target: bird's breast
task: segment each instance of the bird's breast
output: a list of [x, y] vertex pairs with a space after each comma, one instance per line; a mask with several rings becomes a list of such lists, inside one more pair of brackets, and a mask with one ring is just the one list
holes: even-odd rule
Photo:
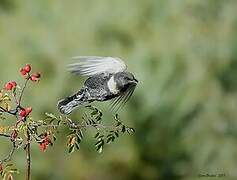
[[108, 86], [109, 91], [113, 94], [118, 94], [119, 92], [119, 88], [118, 90], [117, 84], [114, 79], [114, 75], [113, 77], [112, 75], [107, 84]]

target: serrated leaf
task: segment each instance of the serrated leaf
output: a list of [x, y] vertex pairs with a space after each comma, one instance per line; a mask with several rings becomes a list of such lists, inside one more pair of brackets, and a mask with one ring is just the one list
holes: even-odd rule
[[119, 118], [118, 113], [117, 115], [116, 113], [114, 117], [116, 121], [119, 121]]
[[102, 118], [99, 116], [98, 116], [94, 119], [98, 122], [99, 120], [100, 122]]
[[67, 152], [72, 153], [74, 152], [74, 147], [76, 146], [73, 145], [69, 147], [69, 151]]
[[97, 150], [98, 153], [102, 153], [103, 149], [103, 145], [99, 146], [98, 146], [96, 150]]
[[104, 135], [101, 135], [96, 138], [99, 139], [100, 139], [104, 137]]
[[99, 112], [95, 110], [96, 111], [91, 112], [92, 117], [93, 116], [97, 114]]
[[119, 134], [116, 132], [113, 133], [117, 136], [115, 137], [119, 137]]
[[126, 128], [123, 124], [122, 129], [123, 134], [126, 130]]
[[61, 121], [62, 120], [58, 120], [57, 123], [58, 127], [60, 125]]
[[50, 113], [47, 113], [46, 111], [45, 115], [50, 118], [54, 119], [58, 119], [57, 118], [54, 114]]
[[112, 139], [113, 138], [109, 137], [106, 142], [107, 144], [111, 144], [110, 143]]
[[132, 132], [135, 132], [135, 129], [134, 128], [130, 128], [131, 133]]
[[94, 137], [95, 138], [97, 138], [100, 134], [98, 131]]
[[14, 165], [11, 163], [12, 164], [7, 164], [5, 167], [5, 169], [10, 167]]
[[53, 141], [56, 141], [57, 139], [55, 135], [53, 135]]
[[102, 142], [104, 141], [100, 140], [96, 142], [95, 145], [95, 146], [99, 146], [101, 143], [102, 145]]
[[113, 142], [115, 140], [115, 136], [111, 136]]
[[79, 134], [82, 139], [84, 135], [83, 134], [82, 130], [79, 130]]
[[107, 138], [111, 136], [113, 136], [113, 134], [109, 134], [108, 133]]
[[135, 129], [133, 128], [128, 128], [127, 131], [128, 134], [134, 133], [135, 131]]
[[77, 148], [79, 151], [80, 147], [79, 143], [75, 143], [76, 148]]
[[19, 174], [19, 171], [16, 169], [11, 169], [7, 172], [10, 173], [15, 173]]

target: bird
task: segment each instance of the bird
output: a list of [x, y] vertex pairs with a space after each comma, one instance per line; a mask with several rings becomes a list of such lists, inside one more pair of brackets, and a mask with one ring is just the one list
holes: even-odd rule
[[90, 105], [92, 102], [97, 101], [102, 102], [111, 100], [111, 109], [116, 111], [122, 108], [125, 103], [129, 100], [133, 93], [138, 83], [138, 81], [131, 72], [127, 72], [127, 67], [123, 60], [117, 57], [111, 57], [89, 56], [78, 56], [73, 58], [74, 62], [68, 65], [68, 68], [70, 72], [77, 75], [86, 76], [87, 78], [85, 81], [83, 86], [77, 92], [72, 95], [58, 101], [57, 107], [62, 114], [68, 115], [74, 110], [79, 107], [86, 106]]

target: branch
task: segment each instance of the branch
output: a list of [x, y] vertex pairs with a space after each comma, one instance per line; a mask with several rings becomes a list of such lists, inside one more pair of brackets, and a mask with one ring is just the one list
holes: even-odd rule
[[30, 77], [29, 74], [25, 82], [19, 97], [18, 104], [19, 107], [21, 105], [21, 101], [26, 87]]
[[7, 113], [11, 115], [16, 115], [17, 111], [17, 106], [15, 109], [9, 110], [9, 111], [5, 109], [2, 107], [0, 107], [0, 112], [3, 113]]
[[6, 110], [0, 106], [0, 112], [6, 112]]
[[[7, 134], [0, 133], [0, 137], [12, 138], [11, 137], [11, 135]], [[17, 137], [16, 140], [19, 141], [23, 141], [23, 139], [19, 137]]]
[[31, 163], [31, 159], [30, 146], [30, 137], [29, 130], [27, 130], [26, 137], [27, 135], [27, 140], [25, 149], [26, 153], [26, 170], [27, 168], [26, 173], [26, 180], [30, 180]]
[[4, 134], [0, 133], [1, 138], [2, 137], [5, 137], [10, 138], [11, 136], [7, 134]]

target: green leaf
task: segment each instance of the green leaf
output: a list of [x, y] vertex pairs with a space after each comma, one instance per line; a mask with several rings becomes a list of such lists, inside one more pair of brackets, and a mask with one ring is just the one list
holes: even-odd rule
[[76, 142], [75, 145], [78, 150], [80, 149], [80, 146], [78, 142]]
[[53, 141], [56, 141], [57, 139], [55, 135], [53, 135]]
[[100, 134], [98, 131], [94, 137], [95, 138], [97, 138]]
[[47, 113], [46, 111], [45, 115], [50, 118], [53, 119], [57, 119], [57, 118], [54, 114], [50, 113]]
[[11, 163], [12, 164], [7, 164], [5, 167], [5, 169], [10, 167], [14, 165]]
[[95, 110], [95, 112], [94, 110], [91, 114], [92, 116], [97, 114], [99, 112]]
[[10, 173], [14, 173], [19, 174], [19, 171], [16, 169], [11, 169], [7, 172]]
[[130, 134], [135, 132], [135, 129], [133, 128], [127, 128], [127, 133]]
[[97, 122], [102, 120], [101, 116], [96, 116], [95, 119]]
[[83, 134], [82, 130], [79, 130], [78, 134], [81, 139], [82, 139], [84, 135]]
[[117, 136], [115, 137], [119, 137], [119, 134], [116, 132], [113, 133]]
[[101, 145], [96, 148], [98, 149], [96, 149], [98, 153], [102, 153], [103, 149], [103, 145]]
[[115, 136], [111, 136], [113, 142], [115, 140]]
[[123, 124], [122, 129], [123, 134], [126, 130], [126, 128]]
[[69, 151], [67, 152], [72, 153], [73, 153], [75, 148], [74, 147], [76, 146], [73, 145], [69, 147]]
[[103, 140], [100, 140], [96, 142], [95, 145], [96, 146], [101, 146], [99, 145], [103, 144]]
[[96, 138], [99, 139], [100, 139], [104, 137], [104, 135], [101, 135]]
[[108, 138], [114, 135], [112, 134], [108, 134], [107, 137]]
[[108, 144], [110, 144], [112, 140], [112, 137], [109, 137], [106, 142]]
[[118, 113], [117, 115], [116, 113], [114, 117], [116, 121], [119, 121], [119, 118]]

